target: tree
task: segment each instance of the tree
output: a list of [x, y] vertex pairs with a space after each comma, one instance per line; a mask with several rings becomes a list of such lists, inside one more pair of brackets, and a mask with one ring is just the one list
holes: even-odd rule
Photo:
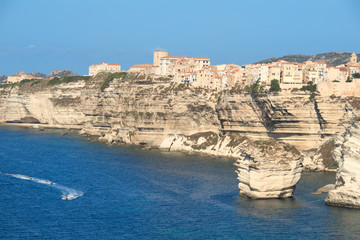
[[312, 92], [312, 93], [316, 91], [317, 85], [318, 84], [314, 84], [312, 81], [308, 81], [306, 86], [301, 86], [303, 87], [299, 90], [305, 91], [309, 91]]
[[346, 82], [352, 82], [352, 81], [348, 75]]
[[247, 92], [254, 93], [259, 91], [260, 83], [260, 79], [257, 80], [257, 81], [249, 86], [245, 86], [245, 89]]
[[299, 90], [306, 91], [310, 91], [310, 101], [314, 101], [315, 97], [315, 92], [317, 88], [317, 84], [315, 84], [311, 81], [309, 81], [306, 86], [301, 86], [303, 87]]
[[279, 80], [275, 79], [273, 79], [272, 81], [271, 79], [271, 84], [270, 91], [274, 92], [278, 92], [281, 91], [280, 84], [279, 85]]
[[353, 78], [360, 78], [360, 73], [359, 72], [355, 72], [357, 73], [352, 74]]

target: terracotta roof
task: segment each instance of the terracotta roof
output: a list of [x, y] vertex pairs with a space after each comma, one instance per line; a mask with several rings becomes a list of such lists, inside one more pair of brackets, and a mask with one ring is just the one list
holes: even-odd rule
[[120, 64], [113, 64], [105, 62], [102, 64], [109, 65], [113, 65], [120, 66]]
[[138, 65], [134, 65], [130, 67], [132, 68], [142, 68], [153, 67], [153, 65], [151, 64], [140, 64]]
[[102, 63], [104, 64], [96, 64], [90, 65], [90, 67], [104, 65], [111, 65], [120, 66], [120, 64], [113, 64], [105, 62]]
[[283, 64], [297, 65], [302, 66], [300, 65], [304, 65], [303, 64], [295, 62], [283, 62]]
[[347, 64], [346, 65], [346, 66], [351, 67], [359, 67], [360, 65], [360, 63], [349, 63]]
[[179, 56], [166, 56], [161, 58], [168, 58], [172, 59], [170, 58], [176, 59], [183, 58], [198, 59], [211, 60], [209, 58], [203, 57], [193, 57]]

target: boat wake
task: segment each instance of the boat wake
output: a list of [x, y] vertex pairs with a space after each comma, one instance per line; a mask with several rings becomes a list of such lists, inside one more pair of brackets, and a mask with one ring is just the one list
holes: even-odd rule
[[62, 195], [61, 194], [62, 200], [71, 200], [75, 199], [84, 195], [84, 193], [75, 189], [70, 188], [53, 182], [49, 180], [41, 179], [19, 174], [11, 174], [3, 173], [6, 175], [16, 178], [20, 179], [25, 180], [31, 181], [37, 183], [48, 185], [61, 191]]

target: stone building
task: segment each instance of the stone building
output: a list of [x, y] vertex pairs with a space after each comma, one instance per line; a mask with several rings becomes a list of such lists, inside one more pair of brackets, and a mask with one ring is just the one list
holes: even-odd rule
[[197, 71], [201, 69], [206, 66], [210, 66], [210, 59], [205, 57], [193, 57], [173, 56], [166, 56], [160, 58], [160, 75], [163, 76], [175, 75], [174, 66], [179, 66], [185, 68], [192, 66], [193, 70]]
[[140, 65], [135, 65], [131, 66], [131, 67], [128, 71], [128, 72], [139, 73], [147, 75], [154, 74], [154, 66], [151, 64], [138, 64]]
[[93, 76], [100, 72], [111, 72], [109, 73], [119, 72], [121, 71], [121, 67], [120, 64], [113, 64], [105, 62], [101, 63], [103, 64], [96, 64], [89, 66], [89, 76]]

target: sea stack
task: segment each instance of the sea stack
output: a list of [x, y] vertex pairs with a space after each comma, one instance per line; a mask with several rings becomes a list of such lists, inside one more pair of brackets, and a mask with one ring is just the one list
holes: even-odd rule
[[267, 144], [263, 143], [257, 146], [249, 146], [246, 152], [242, 153], [235, 164], [239, 182], [238, 186], [240, 190], [240, 195], [246, 196], [255, 199], [287, 198], [292, 197], [295, 187], [301, 176], [302, 168], [301, 162], [302, 158], [296, 148], [280, 142], [272, 141]]
[[338, 167], [336, 176], [335, 189], [328, 192], [328, 196], [325, 200], [326, 205], [354, 208], [360, 208], [360, 123], [355, 123], [348, 127], [345, 132], [342, 136], [338, 137], [335, 143], [335, 148], [332, 154], [334, 158], [337, 162], [339, 167]]

